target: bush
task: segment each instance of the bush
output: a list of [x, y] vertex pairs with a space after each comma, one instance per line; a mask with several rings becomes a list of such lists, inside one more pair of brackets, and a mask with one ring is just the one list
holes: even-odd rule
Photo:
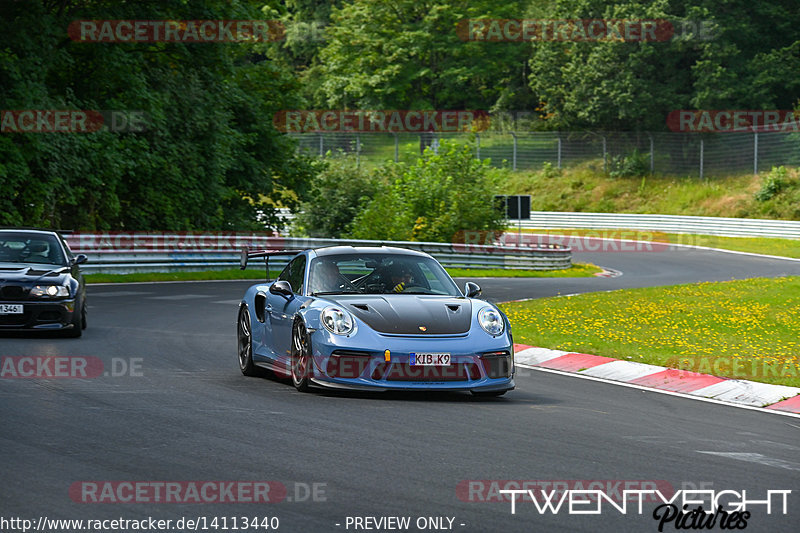
[[789, 178], [787, 169], [783, 166], [772, 168], [761, 188], [755, 193], [755, 200], [759, 202], [766, 202], [782, 192], [789, 184]]
[[545, 178], [551, 178], [560, 177], [562, 174], [562, 169], [553, 166], [552, 162], [544, 162], [542, 166], [541, 175]]
[[476, 160], [470, 147], [447, 141], [441, 141], [437, 154], [427, 148], [423, 157], [412, 166], [408, 167], [401, 164], [391, 164], [383, 168], [388, 177], [386, 189], [376, 196], [356, 218], [351, 226], [350, 236], [355, 238], [450, 242], [458, 232], [466, 230], [500, 230], [505, 226], [504, 215], [495, 205], [494, 196], [498, 191], [501, 171], [490, 167], [488, 160]]
[[609, 162], [609, 176], [613, 178], [634, 177], [643, 177], [650, 174], [650, 163], [649, 154], [640, 153], [635, 149], [630, 156], [612, 156]]
[[339, 157], [326, 159], [319, 162], [320, 170], [311, 183], [309, 192], [306, 199], [301, 205], [301, 212], [295, 221], [295, 232], [313, 237], [334, 238], [341, 238], [349, 231], [350, 225], [361, 210], [385, 187], [372, 173], [360, 166], [354, 156], [343, 155]]

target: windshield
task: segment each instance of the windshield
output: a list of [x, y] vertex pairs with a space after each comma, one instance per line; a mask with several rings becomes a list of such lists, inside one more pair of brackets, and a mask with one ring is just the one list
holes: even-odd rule
[[0, 232], [0, 263], [30, 263], [54, 265], [62, 266], [66, 264], [63, 252], [57, 238], [52, 235], [36, 233], [14, 232]]
[[454, 296], [461, 296], [457, 286], [438, 262], [431, 258], [421, 256], [398, 254], [344, 254], [332, 256], [323, 256], [315, 258], [311, 263], [310, 292], [313, 295], [358, 293], [363, 294], [428, 294]]

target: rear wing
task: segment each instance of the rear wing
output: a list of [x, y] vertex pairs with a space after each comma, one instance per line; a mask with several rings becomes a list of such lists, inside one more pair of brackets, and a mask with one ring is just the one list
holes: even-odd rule
[[302, 252], [304, 250], [252, 250], [245, 246], [242, 250], [240, 260], [240, 269], [244, 271], [247, 267], [249, 259], [260, 258], [264, 258], [266, 274], [266, 280], [269, 281], [269, 258], [272, 256], [278, 256], [282, 255], [287, 256], [294, 256]]

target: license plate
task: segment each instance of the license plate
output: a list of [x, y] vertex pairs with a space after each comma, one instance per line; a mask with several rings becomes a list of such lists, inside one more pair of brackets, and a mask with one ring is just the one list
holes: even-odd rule
[[410, 365], [415, 366], [450, 366], [451, 355], [448, 353], [410, 353]]
[[0, 304], [0, 315], [11, 314], [23, 314], [23, 305], [17, 304]]

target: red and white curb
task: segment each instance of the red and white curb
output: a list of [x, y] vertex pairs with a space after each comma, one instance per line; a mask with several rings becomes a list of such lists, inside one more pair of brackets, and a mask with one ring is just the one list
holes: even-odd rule
[[539, 368], [577, 374], [603, 380], [615, 381], [652, 389], [716, 400], [722, 402], [791, 413], [800, 414], [800, 388], [762, 383], [744, 380], [723, 378], [715, 376], [593, 355], [554, 350], [515, 344], [515, 364], [525, 367]]

